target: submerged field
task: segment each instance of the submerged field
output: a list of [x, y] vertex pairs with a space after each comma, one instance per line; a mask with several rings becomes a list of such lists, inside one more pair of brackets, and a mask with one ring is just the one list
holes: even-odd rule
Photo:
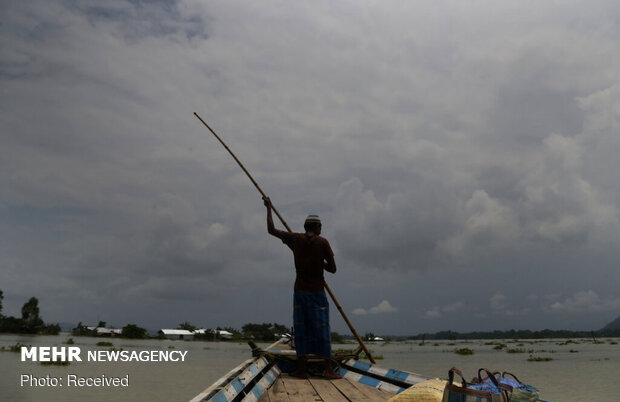
[[[189, 400], [236, 365], [251, 356], [249, 347], [244, 343], [175, 341], [169, 340], [144, 340], [108, 339], [109, 343], [97, 345], [102, 339], [73, 337], [73, 345], [86, 350], [172, 350], [187, 351], [186, 362], [76, 362], [63, 366], [20, 361], [20, 354], [9, 350], [18, 343], [36, 346], [63, 346], [71, 336], [34, 336], [0, 335], [0, 370], [5, 374], [0, 377], [0, 400], [105, 401], [112, 399], [135, 401], [176, 401]], [[537, 387], [545, 399], [556, 401], [614, 401], [616, 396], [612, 386], [620, 365], [620, 347], [616, 338], [588, 339], [565, 340], [561, 339], [516, 341], [512, 340], [476, 341], [426, 341], [423, 345], [414, 341], [368, 343], [372, 353], [382, 357], [377, 363], [384, 367], [411, 371], [428, 376], [446, 377], [449, 369], [453, 366], [460, 368], [469, 380], [476, 375], [479, 368], [484, 367], [494, 371], [509, 371], [523, 381]], [[36, 376], [64, 376], [71, 374], [82, 376], [129, 376], [129, 387], [20, 387], [20, 375], [27, 373]], [[334, 348], [353, 348], [354, 344], [336, 344]]]

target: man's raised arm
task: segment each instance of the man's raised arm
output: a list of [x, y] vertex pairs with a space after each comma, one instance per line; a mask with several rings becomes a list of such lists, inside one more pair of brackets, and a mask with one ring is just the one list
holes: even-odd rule
[[271, 201], [269, 197], [263, 197], [264, 205], [266, 206], [267, 210], [267, 225], [268, 233], [272, 235], [281, 239], [283, 236], [284, 231], [283, 233], [282, 231], [276, 229], [273, 221], [272, 214], [272, 206]]

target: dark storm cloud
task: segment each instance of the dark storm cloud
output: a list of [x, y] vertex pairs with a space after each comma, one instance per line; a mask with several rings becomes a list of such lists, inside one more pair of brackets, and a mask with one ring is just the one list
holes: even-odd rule
[[558, 326], [587, 318], [589, 326], [612, 317], [618, 301], [609, 283], [620, 280], [615, 265], [618, 246], [618, 125], [620, 97], [617, 4], [603, 1], [525, 5], [518, 2], [441, 3], [325, 2], [299, 4], [185, 1], [33, 2], [4, 5], [0, 39], [1, 120], [0, 179], [0, 233], [5, 240], [0, 248], [0, 286], [5, 292], [5, 309], [15, 309], [33, 294], [42, 300], [44, 319], [90, 321], [96, 316], [119, 325], [143, 320], [146, 326], [169, 326], [185, 320], [207, 324], [239, 326], [248, 321], [289, 321], [293, 257], [278, 240], [266, 236], [264, 209], [260, 197], [236, 165], [191, 113], [197, 111], [220, 133], [253, 174], [294, 229], [300, 231], [306, 213], [319, 213], [336, 254], [339, 273], [328, 277], [348, 312], [357, 311], [361, 331], [420, 332], [442, 329], [493, 329], [499, 318], [509, 318], [510, 327], [539, 327], [543, 321]]

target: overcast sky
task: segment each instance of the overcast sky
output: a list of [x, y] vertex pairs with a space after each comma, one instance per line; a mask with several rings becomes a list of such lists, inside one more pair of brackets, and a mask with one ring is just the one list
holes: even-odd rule
[[[44, 321], [96, 324], [99, 319], [119, 327], [132, 323], [149, 328], [175, 327], [184, 320], [201, 327], [230, 326], [238, 328], [249, 322], [276, 322], [292, 326], [293, 257], [287, 247], [266, 233], [265, 212], [260, 196], [227, 152], [191, 113], [197, 112], [216, 130], [248, 168], [293, 229], [301, 231], [305, 215], [315, 212], [323, 218], [323, 233], [333, 247], [339, 272], [326, 279], [359, 332], [405, 335], [444, 330], [599, 329], [620, 314], [620, 178], [620, 51], [620, 4], [616, 1], [284, 1], [161, 1], [3, 0], [0, 4], [0, 289], [4, 291], [4, 315], [20, 315], [21, 304], [36, 295]], [[336, 309], [332, 308], [332, 329], [348, 332]]]

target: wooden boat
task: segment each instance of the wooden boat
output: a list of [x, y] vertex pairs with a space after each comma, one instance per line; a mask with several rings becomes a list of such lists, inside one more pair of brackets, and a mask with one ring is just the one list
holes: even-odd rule
[[413, 373], [385, 368], [359, 360], [360, 348], [350, 354], [334, 354], [333, 359], [339, 368], [338, 373], [344, 378], [331, 381], [320, 376], [325, 361], [321, 358], [308, 358], [308, 368], [311, 374], [314, 372], [320, 375], [311, 375], [309, 379], [301, 379], [292, 377], [287, 374], [296, 368], [296, 353], [290, 346], [290, 340], [282, 339], [262, 350], [250, 341], [253, 356], [233, 369], [191, 400], [191, 402], [207, 401], [220, 402], [245, 401], [277, 402], [302, 401], [322, 401], [329, 402], [352, 401], [385, 401], [412, 385], [431, 378]]

